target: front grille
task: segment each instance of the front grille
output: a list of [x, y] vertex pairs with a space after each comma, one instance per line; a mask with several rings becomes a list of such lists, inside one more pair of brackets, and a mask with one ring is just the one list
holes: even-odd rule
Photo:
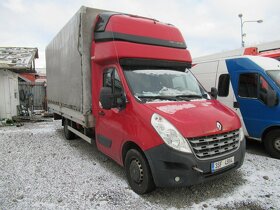
[[214, 158], [223, 155], [230, 153], [236, 150], [239, 146], [239, 130], [235, 130], [230, 132], [215, 135], [198, 137], [194, 138], [188, 138], [189, 141], [196, 156], [200, 159]]

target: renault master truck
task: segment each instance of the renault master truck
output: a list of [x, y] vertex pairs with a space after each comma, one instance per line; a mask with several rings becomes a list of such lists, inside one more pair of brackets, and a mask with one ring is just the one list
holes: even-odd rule
[[180, 186], [189, 186], [219, 177], [240, 167], [243, 162], [245, 151], [245, 142], [240, 120], [234, 112], [210, 96], [197, 81], [189, 70], [192, 60], [183, 38], [179, 30], [171, 24], [162, 23], [154, 19], [82, 7], [49, 44], [46, 49], [46, 63], [48, 83], [47, 90], [49, 108], [53, 110], [55, 119], [62, 119], [66, 139], [72, 139], [78, 136], [91, 143], [95, 142], [100, 151], [125, 168], [126, 173], [129, 184], [136, 193], [141, 194], [149, 192], [157, 187]]
[[280, 108], [279, 104], [280, 90], [280, 61], [271, 58], [256, 56], [240, 56], [232, 57], [223, 55], [223, 56], [220, 55], [205, 57], [194, 59], [194, 64], [192, 71], [196, 77], [207, 90], [214, 86], [218, 89], [218, 100], [238, 113], [242, 122], [245, 134], [249, 138], [263, 142], [268, 153], [275, 158], [280, 158]]

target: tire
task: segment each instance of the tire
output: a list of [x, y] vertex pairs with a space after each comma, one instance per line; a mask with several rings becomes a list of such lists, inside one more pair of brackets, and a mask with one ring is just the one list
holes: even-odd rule
[[279, 159], [280, 159], [280, 130], [272, 130], [265, 136], [264, 141], [265, 148], [268, 153], [273, 157]]
[[127, 152], [125, 159], [125, 169], [127, 178], [130, 186], [131, 186], [132, 190], [138, 194], [143, 194], [148, 193], [154, 190], [155, 189], [155, 185], [153, 179], [150, 169], [149, 165], [146, 159], [139, 151], [135, 149], [132, 149]]
[[76, 138], [76, 135], [72, 132], [69, 130], [67, 126], [70, 125], [70, 120], [66, 119], [65, 118], [64, 125], [64, 134], [66, 139], [68, 140], [72, 140]]

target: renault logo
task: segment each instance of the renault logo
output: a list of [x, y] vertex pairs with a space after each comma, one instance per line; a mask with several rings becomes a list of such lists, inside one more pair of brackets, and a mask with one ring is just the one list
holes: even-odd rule
[[216, 125], [217, 129], [221, 131], [223, 129], [222, 124], [218, 121], [217, 120]]

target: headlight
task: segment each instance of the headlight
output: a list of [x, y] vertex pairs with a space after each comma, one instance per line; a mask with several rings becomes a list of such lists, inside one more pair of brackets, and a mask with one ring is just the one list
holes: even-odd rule
[[151, 119], [151, 123], [152, 125], [163, 140], [167, 145], [173, 148], [182, 152], [191, 153], [193, 153], [192, 152], [187, 141], [173, 125], [167, 120], [161, 116], [155, 113], [154, 113]]
[[239, 141], [241, 142], [245, 137], [244, 132], [242, 126], [239, 130]]

